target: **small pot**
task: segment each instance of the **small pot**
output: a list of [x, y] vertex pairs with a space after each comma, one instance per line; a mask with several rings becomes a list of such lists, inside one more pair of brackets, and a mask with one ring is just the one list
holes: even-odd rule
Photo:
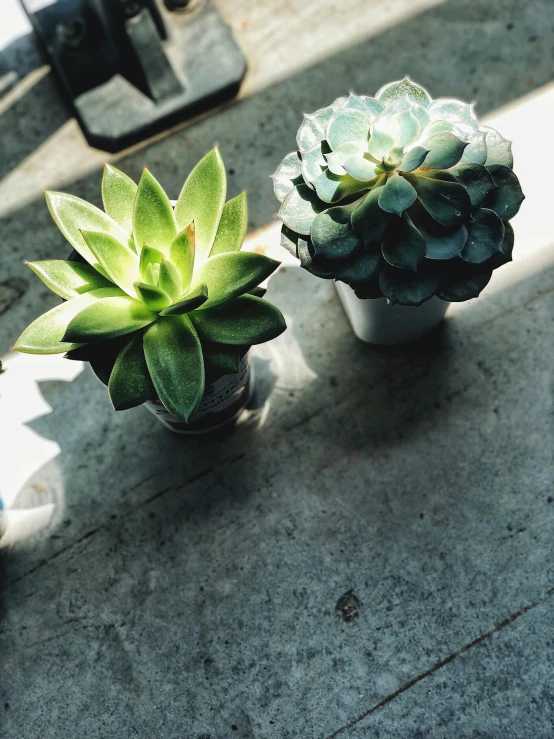
[[386, 298], [368, 299], [361, 299], [357, 297], [351, 287], [341, 281], [335, 283], [340, 300], [354, 332], [359, 339], [367, 343], [382, 345], [395, 345], [411, 341], [420, 337], [438, 325], [443, 318], [450, 304], [434, 296], [418, 307], [412, 307], [395, 304], [388, 304]]

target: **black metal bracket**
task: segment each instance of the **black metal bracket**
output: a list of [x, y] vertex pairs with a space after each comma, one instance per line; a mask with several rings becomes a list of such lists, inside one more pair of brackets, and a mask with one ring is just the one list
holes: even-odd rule
[[86, 138], [91, 145], [112, 152], [118, 151], [170, 126], [187, 119], [236, 95], [246, 71], [246, 62], [229, 29], [209, 0], [164, 0], [165, 8], [161, 8], [155, 0], [56, 0], [46, 3], [42, 0], [20, 0], [45, 48], [48, 60], [68, 94]]

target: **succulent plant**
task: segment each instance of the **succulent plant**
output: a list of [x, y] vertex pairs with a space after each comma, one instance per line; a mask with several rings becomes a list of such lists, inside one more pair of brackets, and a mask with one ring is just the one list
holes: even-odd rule
[[286, 327], [281, 311], [260, 297], [264, 291], [257, 286], [278, 268], [278, 262], [263, 255], [241, 251], [247, 227], [247, 206], [245, 192], [226, 202], [226, 173], [219, 151], [215, 148], [200, 161], [187, 178], [174, 208], [158, 181], [145, 169], [138, 185], [112, 166], [106, 166], [101, 187], [105, 212], [72, 195], [48, 191], [46, 199], [54, 221], [81, 258], [72, 261], [56, 260], [33, 262], [28, 265], [64, 302], [35, 320], [21, 335], [15, 346], [18, 351], [39, 354], [66, 353], [66, 357], [109, 364], [109, 396], [118, 411], [159, 397], [170, 412], [187, 422], [203, 397], [205, 381], [238, 371], [240, 359], [252, 344], [264, 343], [280, 334]]
[[287, 154], [273, 176], [275, 194], [281, 203], [282, 244], [300, 259], [301, 265], [318, 277], [338, 279], [351, 286], [359, 298], [385, 297], [391, 302], [416, 307], [435, 295], [446, 301], [462, 301], [477, 296], [489, 281], [493, 270], [511, 259], [514, 234], [508, 221], [517, 213], [524, 197], [514, 171], [510, 143], [493, 129], [479, 124], [471, 105], [455, 99], [443, 98], [433, 100], [425, 89], [407, 78], [382, 87], [374, 97], [351, 95], [305, 117], [297, 133], [298, 151]]

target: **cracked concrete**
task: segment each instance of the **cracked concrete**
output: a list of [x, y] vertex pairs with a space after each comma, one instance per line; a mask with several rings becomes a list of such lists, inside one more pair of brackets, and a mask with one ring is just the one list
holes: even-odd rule
[[[250, 70], [241, 102], [125, 153], [116, 160], [133, 176], [147, 163], [171, 191], [214, 140], [220, 142], [229, 173], [231, 195], [249, 186], [251, 242], [276, 250], [276, 228], [261, 231], [275, 212], [268, 175], [292, 145], [300, 114], [351, 88], [368, 92], [407, 72], [439, 93], [477, 99], [480, 114], [502, 115], [503, 127], [524, 125], [514, 147], [528, 199], [516, 223], [516, 261], [496, 273], [483, 299], [450, 309], [445, 325], [415, 346], [384, 350], [362, 345], [352, 336], [331, 285], [287, 264], [271, 281], [269, 295], [287, 315], [291, 329], [277, 341], [253, 353], [258, 393], [249, 421], [230, 435], [196, 441], [172, 437], [142, 408], [117, 415], [91, 372], [9, 355], [0, 383], [0, 402], [9, 388], [31, 403], [29, 412], [2, 416], [0, 481], [5, 495], [7, 463], [21, 455], [29, 478], [13, 476], [11, 506], [52, 512], [27, 538], [1, 557], [0, 732], [2, 739], [149, 737], [164, 739], [444, 739], [550, 739], [554, 732], [552, 659], [554, 494], [552, 338], [554, 279], [551, 220], [526, 153], [554, 117], [548, 101], [554, 28], [548, 0], [523, 5], [518, 0], [435, 2], [353, 2], [339, 25], [334, 0], [251, 3], [219, 2], [249, 57]], [[52, 257], [64, 248], [39, 196], [44, 187], [62, 187], [97, 202], [103, 153], [87, 149], [28, 37], [0, 52], [0, 72], [17, 70], [22, 88], [9, 77], [0, 106], [0, 209], [3, 233], [0, 284], [27, 286], [0, 316], [0, 353], [5, 354], [24, 325], [55, 301], [26, 271], [22, 260]]]

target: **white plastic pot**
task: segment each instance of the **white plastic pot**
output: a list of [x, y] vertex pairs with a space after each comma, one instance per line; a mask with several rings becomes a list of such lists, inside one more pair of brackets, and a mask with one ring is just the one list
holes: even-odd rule
[[411, 307], [394, 304], [388, 304], [386, 298], [368, 299], [361, 299], [357, 297], [351, 287], [341, 282], [335, 283], [340, 300], [354, 332], [359, 339], [367, 343], [382, 345], [395, 345], [414, 340], [423, 335], [438, 325], [443, 318], [450, 304], [434, 296], [419, 307]]

